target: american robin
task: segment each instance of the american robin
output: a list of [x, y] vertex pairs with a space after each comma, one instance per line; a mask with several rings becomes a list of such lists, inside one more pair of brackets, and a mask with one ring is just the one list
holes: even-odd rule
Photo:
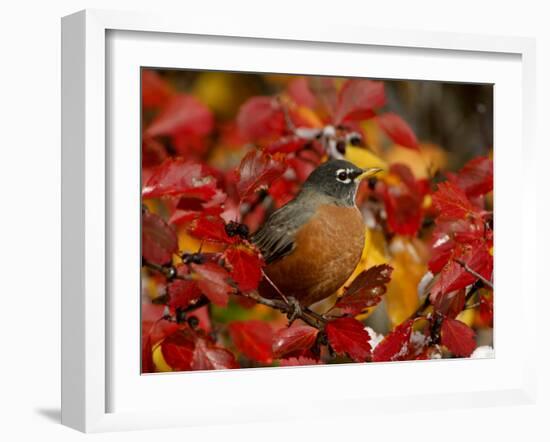
[[344, 284], [354, 270], [360, 259], [363, 251], [365, 226], [360, 212], [355, 203], [355, 198], [360, 180], [372, 176], [381, 170], [376, 168], [362, 169], [347, 161], [341, 160], [331, 160], [317, 167], [306, 180], [301, 190], [294, 199], [273, 213], [252, 237], [252, 241], [258, 246], [266, 262], [265, 275], [259, 286], [259, 292], [263, 297], [272, 298], [283, 297], [297, 303], [296, 308], [307, 307], [331, 295]]

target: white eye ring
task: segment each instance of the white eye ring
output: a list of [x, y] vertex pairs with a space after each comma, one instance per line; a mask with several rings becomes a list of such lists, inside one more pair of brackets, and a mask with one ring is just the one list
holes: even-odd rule
[[[345, 184], [349, 184], [352, 181], [349, 175], [350, 175], [351, 170], [349, 169], [338, 169], [336, 172], [336, 179], [340, 182]], [[342, 173], [344, 173], [346, 174], [346, 178], [344, 179], [342, 179], [338, 176]]]

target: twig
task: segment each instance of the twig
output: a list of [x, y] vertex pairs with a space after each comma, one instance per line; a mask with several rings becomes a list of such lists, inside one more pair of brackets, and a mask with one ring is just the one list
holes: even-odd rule
[[466, 271], [480, 280], [488, 287], [492, 290], [494, 290], [494, 287], [492, 282], [488, 280], [477, 272], [472, 269], [464, 262], [460, 260], [455, 258], [454, 261], [456, 262], [466, 270]]
[[[269, 299], [262, 296], [256, 291], [244, 293], [239, 291], [236, 295], [247, 297], [259, 303], [270, 307], [280, 311], [285, 314], [292, 311], [292, 305], [286, 300]], [[322, 330], [327, 322], [325, 318], [307, 308], [302, 308], [300, 312], [296, 312], [296, 317], [302, 320], [309, 325], [318, 329]], [[145, 267], [163, 274], [166, 278], [186, 280], [190, 280], [190, 276], [177, 274], [172, 267], [166, 267], [145, 260], [141, 263]], [[195, 303], [180, 311], [180, 313], [188, 313], [211, 302], [204, 295]]]
[[[265, 305], [278, 310], [286, 314], [292, 310], [292, 306], [287, 304], [283, 301], [265, 298], [255, 291], [245, 293], [239, 292], [240, 295], [250, 298], [257, 302], [257, 303]], [[323, 331], [327, 321], [321, 316], [307, 308], [302, 308], [300, 312], [296, 312], [296, 317], [302, 320], [309, 325]]]
[[264, 271], [263, 269], [261, 270], [263, 276], [275, 290], [284, 301], [287, 305], [290, 305], [288, 298], [283, 294], [268, 276]]

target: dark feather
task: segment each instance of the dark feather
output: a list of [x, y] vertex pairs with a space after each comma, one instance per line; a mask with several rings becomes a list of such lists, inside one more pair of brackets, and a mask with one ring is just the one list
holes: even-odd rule
[[258, 246], [261, 251], [266, 263], [269, 264], [290, 254], [295, 248], [294, 240], [299, 227], [306, 223], [314, 213], [314, 206], [312, 199], [297, 198], [274, 212], [267, 220], [264, 224], [252, 237], [252, 242]]

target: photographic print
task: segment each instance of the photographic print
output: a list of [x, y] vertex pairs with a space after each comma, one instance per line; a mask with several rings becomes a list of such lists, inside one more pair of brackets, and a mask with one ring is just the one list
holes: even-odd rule
[[481, 357], [493, 357], [493, 85], [427, 81], [144, 68], [141, 72], [141, 253], [141, 323], [142, 373], [334, 364]]

